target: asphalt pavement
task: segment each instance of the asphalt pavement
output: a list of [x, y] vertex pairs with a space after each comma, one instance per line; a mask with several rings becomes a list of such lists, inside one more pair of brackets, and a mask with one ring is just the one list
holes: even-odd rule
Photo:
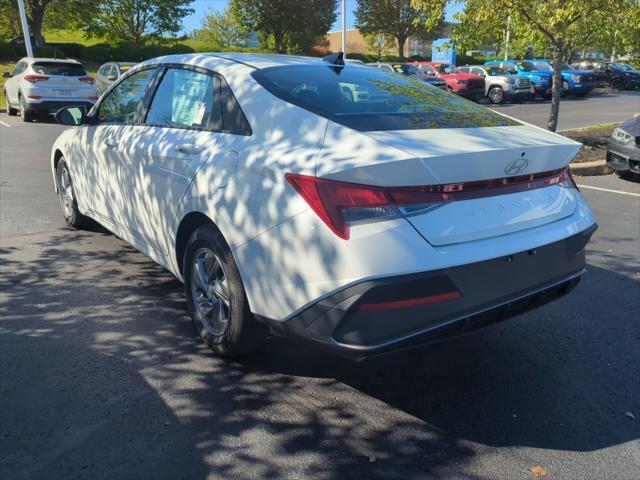
[[[587, 97], [577, 98], [571, 97], [563, 98], [560, 104], [560, 112], [557, 130], [574, 129], [596, 124], [616, 122], [632, 118], [635, 113], [640, 113], [640, 91], [629, 91], [619, 92], [606, 89], [601, 89], [591, 92]], [[545, 101], [537, 100], [532, 102], [508, 103], [490, 107], [499, 112], [525, 121], [544, 128], [547, 128], [551, 105], [550, 100]]]
[[49, 148], [61, 128], [52, 124], [25, 124], [2, 115], [0, 127], [0, 477], [4, 479], [183, 479], [244, 478], [375, 479], [535, 479], [532, 468], [543, 468], [547, 479], [640, 479], [640, 184], [609, 176], [577, 179], [600, 224], [588, 248], [588, 272], [572, 294], [537, 310], [461, 338], [359, 364], [350, 363], [276, 337], [248, 358], [235, 361], [219, 360], [198, 341], [186, 314], [181, 285], [167, 272], [100, 227], [82, 232], [66, 228], [55, 196], [49, 166]]

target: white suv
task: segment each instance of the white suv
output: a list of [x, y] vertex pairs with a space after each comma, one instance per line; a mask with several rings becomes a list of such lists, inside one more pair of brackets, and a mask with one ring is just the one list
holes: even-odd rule
[[65, 106], [83, 105], [90, 108], [98, 98], [95, 80], [87, 74], [83, 65], [75, 60], [38, 58], [23, 58], [17, 63], [12, 72], [3, 74], [7, 79], [4, 89], [8, 115], [15, 115], [20, 114], [25, 122], [31, 122], [37, 112], [43, 112], [52, 113]]

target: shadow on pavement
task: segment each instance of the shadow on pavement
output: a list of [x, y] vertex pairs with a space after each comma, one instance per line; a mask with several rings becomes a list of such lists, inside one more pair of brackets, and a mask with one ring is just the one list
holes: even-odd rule
[[[209, 475], [225, 478], [388, 478], [441, 477], [440, 472], [468, 465], [484, 446], [517, 446], [591, 452], [640, 438], [640, 426], [625, 417], [625, 411], [640, 411], [637, 371], [640, 359], [639, 295], [629, 303], [628, 292], [637, 289], [637, 282], [616, 273], [614, 258], [610, 269], [592, 267], [572, 295], [541, 309], [462, 338], [357, 364], [347, 362], [275, 337], [254, 354], [239, 361], [223, 361], [213, 356], [195, 337], [184, 309], [181, 286], [171, 275], [105, 232], [61, 231], [44, 241], [1, 248], [0, 305], [0, 365], [3, 371], [1, 397], [0, 478], [205, 478]], [[620, 301], [600, 302], [603, 290]]]

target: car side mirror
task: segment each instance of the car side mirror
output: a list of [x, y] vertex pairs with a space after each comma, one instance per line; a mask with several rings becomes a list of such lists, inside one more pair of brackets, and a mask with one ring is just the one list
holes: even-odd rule
[[57, 122], [63, 125], [73, 126], [77, 126], [86, 123], [87, 117], [87, 110], [85, 106], [77, 106], [73, 107], [66, 107], [59, 110], [54, 114], [54, 118], [55, 118]]
[[4, 72], [2, 76], [4, 78], [11, 78], [12, 76], [10, 72]]

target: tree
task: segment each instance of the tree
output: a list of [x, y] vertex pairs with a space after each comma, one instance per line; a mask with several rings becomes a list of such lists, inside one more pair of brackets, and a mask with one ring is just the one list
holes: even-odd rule
[[[596, 26], [589, 24], [595, 14], [604, 19], [608, 16], [616, 17], [618, 13], [631, 7], [635, 0], [466, 0], [464, 11], [459, 18], [462, 22], [462, 31], [467, 32], [477, 31], [475, 38], [500, 36], [500, 29], [506, 27], [506, 17], [510, 16], [511, 38], [517, 38], [521, 45], [536, 44], [543, 50], [551, 51], [553, 72], [551, 111], [548, 122], [548, 130], [555, 131], [557, 126], [562, 88], [562, 64], [569, 49], [575, 49], [580, 36]], [[596, 27], [601, 30], [602, 25]]]
[[198, 33], [198, 37], [213, 44], [217, 48], [227, 48], [246, 44], [250, 32], [238, 20], [228, 6], [223, 12], [213, 11], [209, 11], [203, 20], [202, 27]]
[[388, 34], [380, 33], [371, 33], [369, 34], [364, 34], [363, 37], [369, 49], [369, 51], [373, 51], [377, 56], [377, 60], [380, 61], [383, 52], [385, 52], [393, 48], [395, 48], [396, 44], [394, 37]]
[[358, 0], [357, 8], [355, 12], [356, 25], [363, 34], [386, 34], [392, 36], [397, 42], [399, 57], [404, 59], [404, 47], [408, 37], [428, 38], [430, 33], [442, 22], [446, 0]]
[[[56, 28], [64, 28], [86, 22], [93, 16], [96, 0], [25, 0], [26, 16], [31, 36], [34, 38], [36, 46], [41, 47], [45, 45], [42, 31], [43, 27]], [[0, 37], [7, 36], [22, 35], [18, 4], [17, 0], [0, 0], [0, 10], [3, 14], [0, 19]]]
[[142, 45], [153, 39], [159, 40], [163, 35], [175, 34], [181, 30], [181, 20], [186, 16], [192, 13], [194, 9], [188, 8], [193, 0], [100, 0], [93, 21], [87, 24], [85, 30], [88, 34], [102, 36], [112, 40], [120, 40]]
[[256, 31], [262, 45], [275, 50], [280, 53], [288, 52], [295, 53], [309, 50], [319, 38], [325, 35], [336, 19], [337, 0], [306, 0], [302, 2], [297, 0], [231, 0], [231, 9], [233, 13], [246, 29]]

